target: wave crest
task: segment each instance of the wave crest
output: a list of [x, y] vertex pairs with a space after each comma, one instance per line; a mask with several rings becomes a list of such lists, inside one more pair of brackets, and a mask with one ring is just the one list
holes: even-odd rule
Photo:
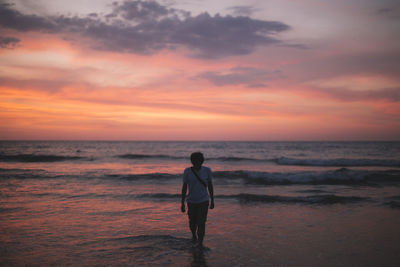
[[[340, 204], [355, 203], [363, 201], [369, 200], [369, 198], [354, 196], [340, 196], [332, 194], [327, 194], [304, 196], [290, 196], [268, 195], [246, 194], [233, 194], [229, 195], [216, 195], [215, 198], [218, 199], [231, 199], [239, 201], [241, 203], [288, 203], [319, 204], [323, 205], [336, 204]], [[154, 193], [156, 194], [145, 194], [135, 196], [141, 198], [145, 198], [161, 200], [174, 200], [180, 198], [180, 194]]]
[[331, 159], [299, 159], [282, 157], [275, 159], [275, 160], [278, 165], [287, 165], [306, 166], [310, 166], [333, 167], [350, 167], [361, 166], [366, 167], [370, 166], [389, 167], [400, 167], [400, 160], [371, 159], [347, 159], [343, 158]]
[[74, 156], [49, 155], [26, 154], [25, 154], [19, 154], [15, 155], [0, 155], [0, 161], [7, 162], [55, 162], [71, 160], [77, 160], [84, 159], [84, 157]]
[[[356, 185], [374, 185], [384, 183], [391, 183], [396, 184], [400, 183], [400, 170], [370, 171], [372, 170], [354, 170], [345, 168], [341, 168], [336, 170], [320, 171], [275, 172], [261, 172], [240, 170], [236, 171], [217, 171], [213, 172], [215, 184], [238, 184], [261, 185], [280, 185], [303, 184]], [[86, 172], [88, 173], [74, 174], [73, 177], [84, 179], [99, 178], [124, 180], [134, 182], [136, 181], [153, 183], [156, 182], [175, 182], [182, 179], [182, 174], [158, 173], [130, 174], [109, 174], [100, 172], [96, 173]], [[19, 179], [38, 179], [61, 178], [70, 177], [67, 175], [60, 175], [39, 169], [8, 169], [0, 168], [0, 179], [8, 179], [12, 178]]]
[[400, 182], [400, 171], [395, 170], [387, 171], [376, 171], [356, 170], [352, 170], [345, 168], [339, 168], [341, 169], [326, 171], [307, 171], [283, 173], [263, 172], [244, 171], [222, 172], [214, 172], [214, 176], [217, 178], [221, 178], [231, 180], [242, 180], [244, 184], [266, 185], [315, 184], [364, 184], [386, 182]]
[[154, 155], [144, 154], [121, 154], [123, 155], [118, 155], [115, 157], [126, 159], [184, 159], [184, 157], [173, 156], [169, 155], [158, 154]]

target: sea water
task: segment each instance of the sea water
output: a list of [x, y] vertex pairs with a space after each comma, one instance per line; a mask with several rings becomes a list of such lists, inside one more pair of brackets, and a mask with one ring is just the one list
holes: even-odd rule
[[[400, 260], [400, 142], [116, 142], [94, 141], [0, 141], [0, 266], [47, 266], [52, 265], [99, 266], [397, 266]], [[202, 151], [206, 159], [204, 164], [212, 169], [214, 175], [215, 209], [209, 211], [205, 241], [206, 248], [202, 250], [192, 248], [186, 214], [180, 213], [180, 194], [183, 170], [190, 165], [190, 153]]]

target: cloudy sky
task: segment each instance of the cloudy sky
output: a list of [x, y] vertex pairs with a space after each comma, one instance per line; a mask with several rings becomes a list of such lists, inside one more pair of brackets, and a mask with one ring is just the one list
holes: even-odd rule
[[184, 140], [400, 140], [400, 17], [398, 0], [200, 0], [121, 1], [91, 0], [0, 0], [0, 139]]

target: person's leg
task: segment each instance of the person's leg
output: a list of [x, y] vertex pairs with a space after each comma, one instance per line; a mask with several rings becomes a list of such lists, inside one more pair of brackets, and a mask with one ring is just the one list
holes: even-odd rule
[[192, 241], [195, 242], [197, 241], [197, 237], [196, 233], [197, 229], [197, 222], [198, 218], [197, 213], [198, 215], [197, 209], [195, 204], [189, 203], [188, 204], [188, 208], [189, 226], [192, 233]]
[[208, 202], [204, 202], [199, 205], [198, 224], [198, 244], [202, 246], [203, 241], [205, 234], [205, 226], [207, 217], [209, 202], [207, 201]]

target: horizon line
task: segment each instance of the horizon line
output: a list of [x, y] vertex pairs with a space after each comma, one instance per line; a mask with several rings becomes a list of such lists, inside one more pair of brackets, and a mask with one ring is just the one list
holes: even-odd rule
[[24, 142], [67, 142], [400, 142], [400, 138], [399, 140], [360, 140], [353, 139], [343, 140], [327, 140], [329, 139], [323, 140], [177, 140], [159, 140], [153, 139], [155, 140], [137, 139], [123, 139], [119, 140], [111, 139], [0, 139], [0, 142], [19, 142], [17, 141]]

